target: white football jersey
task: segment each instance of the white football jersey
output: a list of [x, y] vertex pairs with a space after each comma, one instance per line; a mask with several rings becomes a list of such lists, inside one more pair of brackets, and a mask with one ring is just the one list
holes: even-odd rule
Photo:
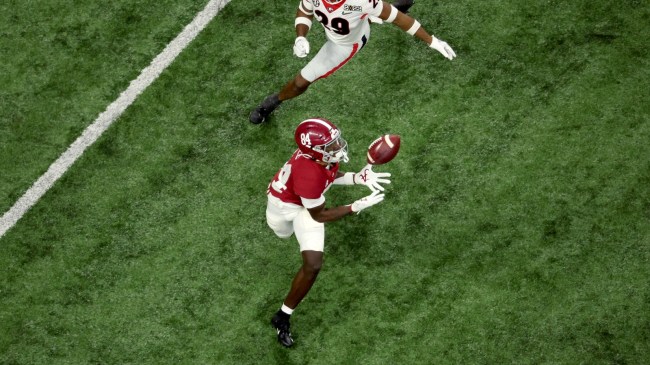
[[334, 2], [330, 0], [301, 0], [300, 10], [309, 15], [313, 15], [315, 20], [319, 21], [325, 29], [327, 38], [336, 44], [345, 45], [350, 45], [360, 42], [361, 38], [364, 34], [369, 34], [369, 27], [368, 16], [373, 16], [378, 17], [382, 11], [383, 3], [381, 0], [342, 0], [338, 2]]

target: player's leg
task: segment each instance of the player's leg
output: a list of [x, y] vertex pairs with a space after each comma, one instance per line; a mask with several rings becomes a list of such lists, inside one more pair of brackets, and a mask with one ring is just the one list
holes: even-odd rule
[[252, 124], [259, 124], [265, 121], [270, 114], [284, 101], [300, 95], [305, 92], [311, 83], [303, 78], [301, 74], [299, 74], [284, 86], [282, 90], [278, 93], [267, 96], [264, 100], [250, 115], [249, 119]]
[[324, 224], [316, 221], [313, 219], [307, 209], [303, 209], [300, 213], [298, 213], [293, 221], [294, 231], [299, 244], [303, 263], [295, 277], [290, 291], [285, 300], [285, 304], [291, 309], [295, 309], [307, 293], [313, 284], [321, 268], [322, 264], [324, 247], [325, 233]]
[[301, 71], [295, 78], [285, 85], [278, 95], [278, 100], [281, 102], [294, 98], [304, 93], [312, 83], [321, 78], [327, 77], [339, 68], [343, 66], [356, 52], [358, 47], [349, 46], [347, 47], [338, 46], [328, 40], [315, 56]]
[[407, 13], [412, 5], [414, 4], [414, 0], [394, 0], [392, 4], [396, 8], [403, 13]]
[[298, 213], [302, 210], [302, 207], [294, 206], [284, 203], [279, 199], [271, 195], [268, 195], [268, 199], [266, 213], [267, 224], [274, 232], [278, 237], [286, 239], [290, 237], [294, 233], [293, 220]]
[[294, 220], [294, 228], [300, 247], [303, 263], [293, 279], [290, 290], [286, 297], [280, 310], [276, 312], [271, 321], [272, 325], [276, 328], [279, 342], [289, 348], [293, 343], [290, 330], [290, 317], [294, 310], [307, 294], [313, 285], [320, 271], [323, 261], [324, 237], [324, 224], [314, 221], [308, 212], [305, 208]]
[[330, 41], [327, 41], [312, 61], [301, 70], [301, 75], [307, 80], [313, 83], [318, 80], [326, 78], [337, 71], [352, 59], [365, 44], [369, 35], [364, 35], [361, 41], [352, 45], [338, 45]]
[[307, 80], [299, 73], [295, 78], [285, 85], [278, 95], [278, 97], [281, 102], [295, 97], [300, 95], [305, 92], [312, 82]]
[[268, 116], [284, 101], [298, 96], [305, 92], [312, 83], [319, 79], [324, 78], [332, 74], [345, 64], [356, 54], [363, 44], [356, 44], [352, 46], [343, 46], [337, 45], [328, 40], [319, 51], [294, 79], [287, 83], [279, 93], [267, 96], [261, 104], [256, 109], [252, 111], [249, 117], [250, 122], [254, 124], [259, 124], [267, 120]]
[[284, 304], [291, 309], [295, 309], [302, 300], [307, 294], [313, 285], [321, 268], [323, 260], [323, 252], [315, 251], [302, 251], [301, 253], [303, 261], [303, 264], [293, 279], [290, 291], [285, 299]]
[[271, 322], [277, 332], [278, 341], [285, 347], [289, 347], [293, 345], [290, 328], [290, 319], [292, 312], [307, 294], [313, 285], [320, 270], [323, 260], [323, 252], [313, 251], [302, 251], [303, 264], [293, 279], [290, 290], [281, 308], [273, 316]]

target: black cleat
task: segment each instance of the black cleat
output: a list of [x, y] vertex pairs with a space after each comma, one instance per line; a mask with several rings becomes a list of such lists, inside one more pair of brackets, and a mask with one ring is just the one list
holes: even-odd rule
[[251, 113], [249, 117], [249, 121], [254, 124], [260, 124], [264, 122], [266, 118], [262, 113], [263, 111], [261, 107], [259, 107], [254, 110]]
[[414, 0], [396, 0], [391, 4], [401, 12], [406, 14], [414, 3]]
[[284, 319], [277, 314], [272, 317], [271, 323], [277, 332], [277, 336], [278, 340], [283, 346], [287, 347], [291, 347], [293, 344], [293, 340], [291, 336], [289, 319]]
[[250, 122], [254, 124], [259, 124], [265, 122], [270, 114], [282, 103], [279, 99], [278, 94], [274, 94], [265, 98], [263, 102], [254, 110], [251, 113], [249, 117]]

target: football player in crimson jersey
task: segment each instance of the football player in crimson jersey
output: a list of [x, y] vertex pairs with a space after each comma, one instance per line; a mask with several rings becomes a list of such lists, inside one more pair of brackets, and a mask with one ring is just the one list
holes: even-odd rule
[[386, 22], [393, 23], [406, 32], [417, 37], [439, 52], [451, 61], [456, 56], [451, 47], [445, 42], [431, 35], [422, 27], [418, 21], [403, 13], [394, 6], [380, 0], [300, 0], [295, 20], [296, 38], [293, 49], [296, 56], [302, 58], [307, 56], [310, 50], [309, 43], [305, 38], [310, 28], [314, 17], [324, 28], [328, 40], [310, 62], [288, 83], [279, 92], [266, 97], [258, 107], [252, 111], [249, 117], [250, 122], [257, 124], [264, 122], [270, 114], [284, 101], [295, 97], [305, 92], [310, 85], [318, 79], [325, 78], [334, 73], [351, 59], [366, 43], [370, 35], [369, 17], [374, 17]]
[[[268, 200], [266, 212], [267, 223], [279, 238], [288, 238], [295, 233], [300, 248], [303, 264], [293, 279], [290, 290], [281, 307], [272, 318], [271, 322], [277, 332], [279, 342], [289, 348], [293, 343], [291, 336], [289, 319], [293, 311], [309, 291], [316, 279], [323, 261], [324, 239], [324, 223], [334, 221], [380, 203], [384, 198], [382, 184], [389, 184], [390, 173], [374, 173], [368, 165], [358, 173], [343, 173], [339, 171], [339, 162], [348, 162], [347, 149], [347, 142], [342, 138], [340, 130], [328, 120], [320, 118], [306, 119], [298, 125], [294, 136], [298, 149], [273, 178], [267, 189]], [[373, 193], [348, 205], [326, 208], [324, 193], [333, 185], [362, 184], [368, 186]]]

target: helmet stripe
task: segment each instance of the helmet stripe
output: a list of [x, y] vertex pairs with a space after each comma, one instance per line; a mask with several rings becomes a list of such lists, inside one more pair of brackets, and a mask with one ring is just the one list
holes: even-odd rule
[[308, 119], [300, 123], [313, 122], [315, 122], [325, 126], [331, 129], [337, 129], [332, 123], [324, 119], [315, 118], [311, 119]]

